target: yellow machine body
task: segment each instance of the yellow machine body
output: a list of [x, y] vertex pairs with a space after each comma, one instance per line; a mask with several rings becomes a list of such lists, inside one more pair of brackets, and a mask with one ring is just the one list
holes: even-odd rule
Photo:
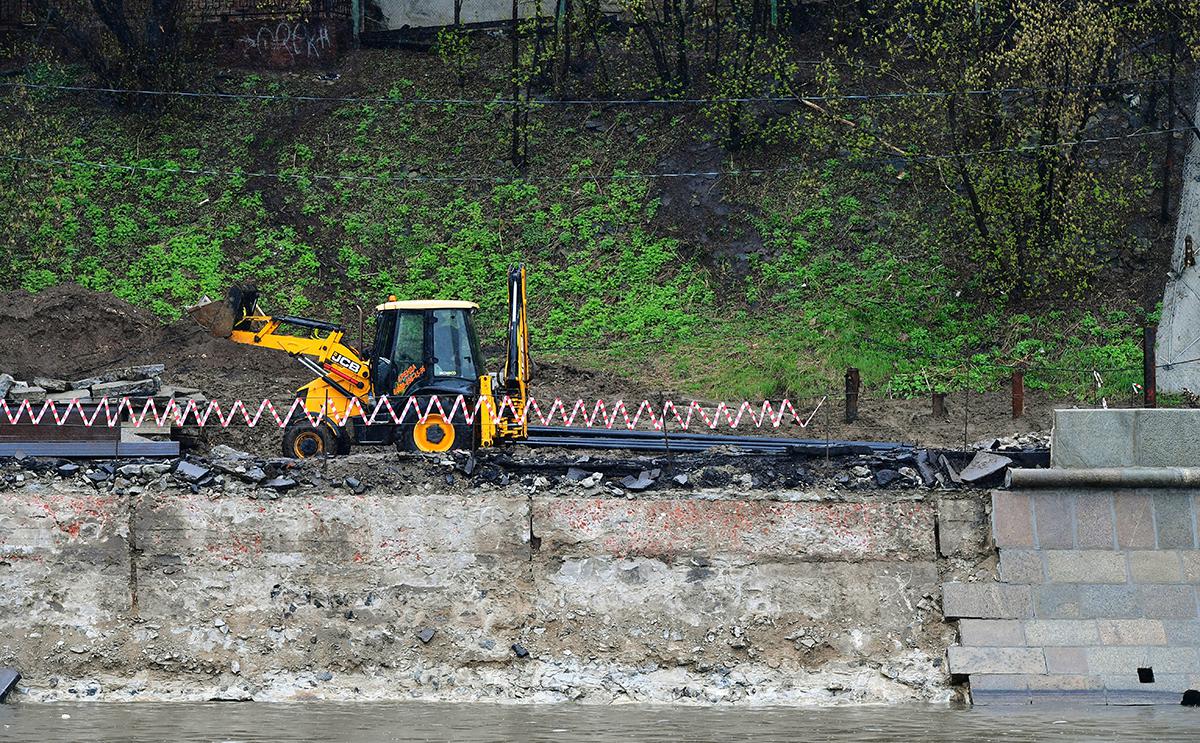
[[[350, 443], [405, 443], [420, 451], [441, 452], [452, 448], [489, 447], [503, 441], [520, 441], [529, 435], [525, 414], [530, 376], [529, 335], [525, 302], [525, 268], [521, 266], [509, 270], [508, 344], [501, 372], [496, 376], [483, 373], [470, 316], [476, 304], [452, 300], [398, 300], [392, 298], [376, 307], [376, 339], [372, 353], [385, 356], [367, 356], [344, 341], [344, 330], [338, 325], [308, 318], [267, 315], [257, 307], [255, 290], [234, 287], [226, 304], [204, 301], [187, 311], [214, 335], [245, 345], [287, 352], [316, 377], [296, 391], [308, 413], [325, 416], [324, 428], [313, 427], [306, 421], [290, 424], [284, 435], [284, 454], [299, 457], [348, 452]], [[432, 331], [439, 317], [458, 320], [457, 345], [467, 350], [474, 376], [436, 380], [437, 360]], [[399, 426], [390, 421], [369, 425], [365, 419], [385, 397], [398, 415], [414, 396], [423, 414], [434, 395], [439, 397], [448, 414], [456, 398], [462, 396], [473, 415], [448, 418], [435, 414]], [[422, 355], [403, 369], [398, 368], [391, 349], [399, 342], [395, 336], [400, 316], [423, 318]], [[305, 330], [305, 336], [283, 332], [283, 328]]]

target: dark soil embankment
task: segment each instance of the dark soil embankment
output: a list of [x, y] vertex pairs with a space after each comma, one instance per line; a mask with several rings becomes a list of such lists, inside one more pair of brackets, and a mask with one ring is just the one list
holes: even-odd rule
[[295, 384], [304, 381], [304, 374], [287, 355], [250, 348], [209, 336], [188, 318], [166, 326], [150, 312], [108, 294], [93, 292], [74, 284], [62, 284], [35, 294], [17, 291], [0, 294], [0, 369], [22, 380], [38, 375], [75, 379], [115, 366], [146, 363], [165, 363], [165, 378], [173, 385], [200, 387], [210, 398], [224, 400], [290, 397]]

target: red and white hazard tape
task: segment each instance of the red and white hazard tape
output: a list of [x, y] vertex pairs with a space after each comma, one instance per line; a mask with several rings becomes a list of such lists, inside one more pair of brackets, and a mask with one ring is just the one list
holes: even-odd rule
[[398, 413], [388, 398], [382, 398], [369, 412], [355, 399], [344, 413], [306, 411], [303, 399], [295, 398], [282, 417], [271, 399], [264, 399], [254, 408], [237, 399], [226, 408], [218, 401], [170, 400], [161, 406], [155, 399], [145, 399], [139, 411], [129, 398], [102, 398], [85, 405], [78, 400], [10, 403], [0, 399], [0, 418], [14, 424], [96, 425], [144, 427], [184, 426], [244, 426], [273, 425], [282, 428], [302, 419], [316, 425], [328, 419], [342, 426], [350, 416], [363, 416], [368, 424], [416, 423], [435, 413], [449, 420], [458, 416], [469, 425], [473, 424], [485, 404], [494, 420], [504, 411], [519, 423], [548, 426], [577, 426], [607, 429], [622, 427], [634, 431], [642, 422], [657, 431], [673, 423], [681, 430], [692, 428], [778, 428], [785, 423], [807, 427], [828, 398], [819, 398], [810, 412], [803, 416], [789, 400], [706, 405], [694, 400], [682, 405], [670, 400], [657, 405], [643, 399], [631, 415], [631, 405], [620, 399], [609, 405], [599, 398], [590, 405], [580, 398], [569, 405], [557, 397], [545, 412], [536, 398], [529, 398], [519, 410], [513, 400], [505, 396], [497, 405], [485, 397], [470, 404], [460, 394], [447, 409], [439, 395], [424, 398], [425, 402], [410, 397]]

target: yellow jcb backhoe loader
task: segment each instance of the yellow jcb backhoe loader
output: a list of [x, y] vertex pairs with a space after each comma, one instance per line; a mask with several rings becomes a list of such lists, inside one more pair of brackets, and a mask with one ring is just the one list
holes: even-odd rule
[[[257, 307], [257, 291], [247, 287], [232, 287], [226, 303], [204, 301], [187, 312], [213, 335], [247, 345], [285, 351], [317, 377], [296, 391], [307, 412], [326, 416], [316, 425], [305, 416], [290, 422], [283, 432], [283, 455], [298, 458], [348, 453], [353, 444], [394, 444], [404, 450], [435, 452], [491, 446], [499, 442], [526, 439], [529, 430], [523, 416], [530, 377], [529, 337], [526, 314], [525, 269], [520, 265], [509, 270], [508, 341], [500, 374], [487, 374], [473, 324], [474, 302], [444, 300], [397, 300], [394, 296], [376, 307], [374, 345], [361, 351], [347, 344], [343, 326], [302, 317], [265, 315]], [[435, 396], [441, 401], [444, 413], [425, 414]], [[373, 424], [366, 418], [386, 400], [391, 409], [381, 407]], [[301, 329], [307, 336], [284, 334], [283, 329]], [[392, 411], [402, 422], [394, 422]]]

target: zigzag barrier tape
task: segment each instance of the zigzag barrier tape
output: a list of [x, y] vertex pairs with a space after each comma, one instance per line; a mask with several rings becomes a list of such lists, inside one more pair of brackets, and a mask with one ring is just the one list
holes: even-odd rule
[[608, 405], [602, 398], [589, 405], [580, 398], [570, 405], [556, 397], [546, 412], [536, 398], [529, 398], [519, 409], [509, 396], [496, 403], [486, 397], [469, 404], [462, 394], [455, 397], [447, 410], [441, 396], [430, 395], [423, 404], [417, 397], [410, 397], [398, 413], [388, 398], [380, 398], [369, 414], [355, 398], [345, 412], [305, 410], [303, 399], [296, 398], [282, 416], [271, 399], [264, 399], [254, 409], [240, 399], [223, 408], [221, 401], [169, 400], [161, 407], [152, 397], [144, 400], [139, 411], [129, 398], [100, 398], [85, 405], [78, 400], [41, 402], [38, 411], [28, 399], [15, 405], [0, 399], [0, 420], [11, 424], [50, 424], [118, 427], [127, 421], [132, 427], [178, 425], [215, 427], [274, 425], [280, 428], [305, 420], [314, 426], [328, 420], [343, 426], [350, 417], [364, 417], [368, 424], [412, 424], [436, 414], [450, 420], [459, 414], [468, 425], [473, 424], [485, 405], [494, 420], [506, 412], [512, 420], [533, 425], [613, 429], [618, 426], [634, 431], [643, 421], [658, 431], [673, 421], [682, 431], [694, 427], [712, 430], [722, 427], [777, 428], [786, 423], [807, 427], [829, 398], [819, 397], [812, 411], [802, 416], [790, 400], [715, 404], [706, 406], [695, 400], [683, 405], [667, 400], [659, 406], [643, 399], [630, 414], [631, 405], [620, 399]]

